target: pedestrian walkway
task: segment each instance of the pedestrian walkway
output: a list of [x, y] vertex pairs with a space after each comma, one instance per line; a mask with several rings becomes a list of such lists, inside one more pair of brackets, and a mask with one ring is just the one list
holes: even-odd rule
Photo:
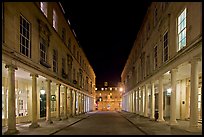
[[178, 125], [171, 126], [167, 123], [169, 123], [169, 119], [165, 119], [165, 120], [166, 121], [162, 122], [153, 121], [148, 118], [141, 116], [138, 115], [133, 113], [122, 111], [117, 111], [124, 117], [132, 123], [138, 128], [145, 132], [149, 135], [202, 135], [202, 124], [199, 123], [199, 127], [197, 131], [193, 132], [190, 132], [186, 130], [189, 128], [189, 121], [179, 120], [177, 120], [178, 124]]
[[[54, 133], [67, 127], [72, 125], [89, 116], [92, 112], [88, 112], [90, 113], [81, 114], [77, 116], [71, 117], [69, 118], [64, 120], [60, 120], [52, 119], [53, 123], [51, 124], [46, 123], [46, 121], [44, 120], [39, 120], [38, 124], [41, 126], [37, 128], [29, 128], [29, 125], [32, 123], [25, 123], [17, 124], [16, 127], [18, 131], [19, 129], [19, 133], [15, 134], [18, 135], [49, 135], [54, 134]], [[2, 136], [7, 131], [7, 127], [2, 127]]]
[[[133, 113], [122, 111], [118, 111], [120, 114], [132, 123], [138, 128], [144, 132], [148, 135], [202, 135], [202, 124], [199, 124], [199, 128], [198, 132], [189, 132], [185, 130], [188, 129], [189, 123], [189, 121], [184, 121], [178, 120], [178, 125], [176, 126], [169, 126], [168, 123], [168, 119], [165, 119], [165, 122], [162, 122], [152, 121], [148, 118], [146, 118], [142, 116], [137, 115]], [[54, 119], [52, 124], [48, 124], [45, 120], [41, 120], [37, 123], [41, 126], [37, 128], [29, 128], [30, 123], [25, 123], [17, 124], [16, 127], [19, 132], [19, 133], [15, 135], [51, 135], [61, 130], [78, 122], [86, 118], [92, 114], [98, 112], [96, 111], [92, 111], [94, 112], [90, 112], [83, 114], [78, 115], [73, 117], [69, 117], [68, 119], [59, 121]], [[7, 127], [2, 127], [2, 136], [7, 131]]]

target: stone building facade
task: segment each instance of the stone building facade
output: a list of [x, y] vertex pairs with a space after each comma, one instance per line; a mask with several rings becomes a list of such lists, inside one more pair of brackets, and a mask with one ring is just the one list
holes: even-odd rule
[[2, 32], [3, 36], [2, 49], [2, 126], [8, 126], [7, 134], [17, 133], [16, 124], [23, 122], [31, 122], [30, 127], [39, 127], [38, 120], [40, 119], [44, 119], [49, 123], [53, 123], [52, 119], [55, 118], [59, 120], [83, 113], [93, 110], [95, 94], [95, 74], [85, 54], [78, 41], [75, 33], [71, 26], [70, 22], [65, 17], [64, 9], [59, 2], [2, 2]]
[[155, 111], [158, 111], [159, 116], [158, 119], [159, 122], [165, 121], [165, 119], [169, 119], [169, 125], [176, 125], [178, 120], [189, 120], [189, 131], [195, 131], [198, 126], [198, 122], [202, 122], [202, 2], [152, 2], [149, 7], [143, 21], [123, 70], [121, 76], [122, 81], [125, 86], [125, 93], [123, 94], [122, 105], [122, 109], [151, 119], [155, 119]]

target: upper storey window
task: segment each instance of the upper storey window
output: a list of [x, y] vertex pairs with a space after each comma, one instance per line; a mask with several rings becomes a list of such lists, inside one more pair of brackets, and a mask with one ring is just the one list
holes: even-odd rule
[[55, 9], [53, 9], [53, 26], [57, 31], [57, 14]]
[[180, 15], [179, 14], [178, 21], [178, 27], [177, 25], [178, 29], [177, 27], [178, 31], [178, 51], [184, 47], [186, 46], [186, 7]]
[[43, 12], [46, 17], [47, 17], [47, 3], [45, 2], [40, 2], [40, 8], [42, 12]]
[[20, 16], [20, 52], [26, 56], [29, 57], [31, 57], [31, 53], [30, 38], [30, 23], [22, 16]]

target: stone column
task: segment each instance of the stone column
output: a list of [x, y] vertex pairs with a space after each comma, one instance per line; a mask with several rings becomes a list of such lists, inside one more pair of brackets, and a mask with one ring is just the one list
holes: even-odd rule
[[65, 119], [69, 118], [67, 116], [67, 88], [68, 87], [64, 86], [64, 119]]
[[140, 91], [141, 93], [141, 97], [140, 101], [141, 99], [140, 104], [140, 114], [142, 117], [144, 113], [143, 112], [143, 86], [142, 86]]
[[170, 100], [170, 119], [169, 124], [172, 125], [176, 125], [178, 124], [176, 120], [176, 77], [177, 69], [172, 69], [171, 72], [171, 86], [172, 88]]
[[190, 110], [190, 106], [189, 108], [190, 104], [190, 83], [188, 80], [186, 83], [186, 110], [185, 119], [188, 120], [189, 118]]
[[165, 121], [163, 117], [163, 76], [160, 76], [159, 79], [159, 114], [158, 121], [160, 122]]
[[81, 109], [83, 115], [84, 112], [84, 94], [81, 94]]
[[134, 113], [136, 113], [136, 90], [134, 90]]
[[191, 84], [190, 99], [190, 120], [189, 129], [190, 131], [194, 131], [197, 130], [198, 126], [198, 60], [197, 58], [193, 58], [191, 61], [191, 76], [190, 80]]
[[148, 91], [148, 84], [146, 84], [145, 87], [145, 99], [144, 112], [144, 117], [148, 117], [148, 98], [149, 100]]
[[70, 116], [73, 117], [73, 92], [72, 94], [73, 89], [70, 89], [70, 104], [69, 102], [70, 106]]
[[19, 132], [16, 128], [16, 122], [15, 105], [15, 70], [17, 70], [17, 67], [13, 65], [6, 65], [5, 68], [8, 68], [8, 128], [7, 130], [4, 134], [6, 135], [15, 134]]
[[74, 92], [74, 103], [73, 112], [74, 110], [73, 114], [76, 115], [76, 107], [77, 103], [76, 105], [77, 94], [75, 89]]
[[7, 95], [8, 97], [7, 93], [8, 95], [7, 90], [8, 83], [7, 85], [7, 80], [8, 79], [4, 78], [4, 111], [5, 121], [8, 119], [7, 114]]
[[60, 88], [61, 84], [57, 84], [57, 96], [56, 101], [57, 105], [56, 106], [56, 113], [57, 111], [56, 119], [60, 121], [61, 120], [60, 111]]
[[151, 114], [150, 119], [153, 120], [155, 119], [155, 115], [154, 117], [155, 113], [155, 93], [154, 82], [152, 82], [151, 85], [152, 86], [151, 91]]
[[52, 124], [53, 122], [51, 119], [51, 98], [50, 100], [51, 96], [50, 94], [51, 92], [51, 80], [47, 79], [46, 82], [47, 82], [47, 86], [46, 101], [46, 121], [48, 124]]
[[136, 101], [137, 101], [136, 110], [136, 114], [139, 114], [139, 110], [140, 112], [139, 107], [139, 87], [138, 90], [135, 92], [137, 92], [137, 96]]
[[38, 75], [34, 74], [30, 74], [31, 77], [32, 75], [32, 121], [30, 126], [28, 127], [35, 128], [39, 127], [39, 125], [37, 121], [37, 102], [36, 104], [37, 100], [37, 79]]

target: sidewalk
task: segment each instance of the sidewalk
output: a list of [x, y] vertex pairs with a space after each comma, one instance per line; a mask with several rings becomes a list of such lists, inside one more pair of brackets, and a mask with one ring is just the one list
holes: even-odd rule
[[[15, 135], [49, 135], [54, 134], [54, 133], [67, 127], [72, 125], [73, 124], [78, 122], [83, 119], [84, 119], [90, 115], [87, 113], [83, 114], [82, 114], [72, 117], [67, 118], [69, 119], [63, 120], [58, 121], [53, 118], [52, 121], [54, 122], [51, 124], [47, 124], [45, 120], [41, 120], [37, 123], [41, 126], [37, 128], [29, 128], [29, 125], [32, 123], [25, 123], [17, 124], [16, 127], [18, 131], [19, 129], [19, 133]], [[4, 131], [5, 132], [7, 131], [7, 127], [2, 127], [2, 135], [4, 135]], [[88, 112], [91, 113], [93, 112]]]
[[117, 111], [122, 114], [123, 118], [124, 117], [132, 123], [138, 128], [143, 131], [147, 133], [145, 134], [152, 135], [202, 135], [202, 124], [199, 123], [199, 127], [198, 131], [194, 132], [191, 132], [187, 131], [187, 130], [189, 126], [189, 121], [179, 120], [177, 120], [178, 124], [179, 125], [172, 126], [168, 125], [169, 121], [169, 119], [165, 119], [165, 120], [166, 121], [162, 122], [153, 121], [148, 118], [142, 117], [144, 116], [139, 116], [139, 115], [128, 112], [122, 111]]

